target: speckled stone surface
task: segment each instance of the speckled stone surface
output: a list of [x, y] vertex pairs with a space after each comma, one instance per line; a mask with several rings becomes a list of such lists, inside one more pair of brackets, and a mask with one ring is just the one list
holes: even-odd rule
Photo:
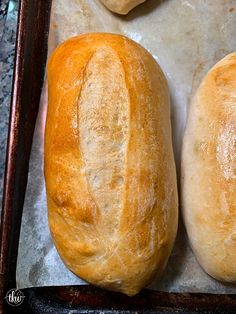
[[4, 0], [0, 2], [0, 153], [0, 200], [2, 205], [2, 198], [3, 184], [5, 164], [8, 127], [10, 103], [11, 96], [14, 55], [15, 46], [16, 30], [18, 7], [18, 0]]

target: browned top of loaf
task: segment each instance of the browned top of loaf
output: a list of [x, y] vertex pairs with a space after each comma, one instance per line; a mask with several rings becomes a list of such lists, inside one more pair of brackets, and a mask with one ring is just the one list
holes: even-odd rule
[[91, 282], [115, 290], [119, 290], [131, 295], [137, 292], [150, 281], [157, 269], [161, 272], [169, 255], [176, 234], [177, 216], [177, 203], [175, 173], [171, 144], [168, 89], [163, 73], [151, 55], [142, 47], [125, 37], [111, 34], [87, 34], [68, 40], [53, 53], [48, 65], [49, 99], [45, 146], [45, 172], [48, 200], [50, 229], [57, 248], [63, 260], [72, 271]]

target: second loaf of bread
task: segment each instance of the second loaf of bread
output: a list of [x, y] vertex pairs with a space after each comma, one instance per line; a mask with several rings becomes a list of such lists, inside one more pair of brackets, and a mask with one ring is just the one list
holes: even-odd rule
[[130, 295], [134, 295], [164, 269], [175, 239], [177, 227], [177, 194], [175, 168], [172, 149], [170, 119], [169, 96], [166, 80], [159, 66], [148, 52], [139, 45], [123, 36], [108, 34], [87, 34], [68, 40], [56, 49], [48, 63], [49, 104], [47, 118], [45, 145], [45, 173], [50, 227], [53, 240], [60, 255], [67, 267], [82, 278], [93, 284]]
[[182, 198], [183, 216], [192, 248], [200, 264], [208, 274], [221, 281], [236, 283], [236, 97], [236, 53], [231, 53], [218, 62], [207, 74], [201, 83], [191, 104], [183, 143], [182, 166]]

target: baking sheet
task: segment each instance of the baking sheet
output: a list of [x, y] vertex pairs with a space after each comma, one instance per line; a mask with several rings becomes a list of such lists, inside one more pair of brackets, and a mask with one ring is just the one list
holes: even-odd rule
[[[87, 32], [108, 32], [124, 34], [144, 46], [151, 53], [161, 66], [168, 80], [171, 96], [173, 139], [177, 170], [179, 175], [181, 143], [190, 99], [200, 81], [210, 67], [227, 54], [236, 50], [236, 0], [208, 0], [149, 0], [132, 11], [126, 16], [119, 16], [110, 12], [97, 0], [53, 0], [52, 13], [49, 41], [49, 54], [59, 43], [72, 36]], [[43, 172], [43, 144], [44, 128], [47, 105], [46, 83], [41, 98], [40, 110], [35, 131], [30, 162], [28, 182], [24, 207], [17, 266], [17, 282], [18, 288], [34, 287], [39, 286], [85, 284], [84, 282], [69, 271], [61, 261], [52, 243], [48, 228], [46, 199]], [[154, 282], [149, 286], [153, 289], [172, 292], [191, 292], [236, 293], [236, 287], [219, 283], [204, 273], [198, 264], [189, 246], [181, 220], [177, 240], [166, 269], [160, 281]]]

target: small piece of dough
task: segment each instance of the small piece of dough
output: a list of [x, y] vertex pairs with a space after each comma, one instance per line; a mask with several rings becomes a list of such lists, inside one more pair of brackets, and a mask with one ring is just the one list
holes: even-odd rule
[[202, 82], [191, 105], [183, 143], [182, 164], [182, 186], [183, 216], [192, 248], [200, 264], [208, 274], [221, 281], [236, 283], [236, 52], [225, 57], [210, 70]]
[[69, 269], [90, 283], [109, 289], [133, 295], [153, 280], [156, 275], [160, 275], [165, 267], [175, 239], [178, 219], [176, 178], [171, 137], [169, 94], [166, 80], [159, 66], [151, 55], [142, 47], [133, 41], [123, 36], [111, 34], [93, 33], [73, 38], [60, 45], [52, 55], [48, 64], [49, 103], [48, 108], [45, 141], [45, 172], [48, 206], [49, 223], [53, 240], [61, 257]]
[[147, 0], [119, 0], [121, 1], [113, 0], [99, 0], [111, 11], [120, 14], [124, 15], [126, 14], [135, 7], [142, 3], [143, 3]]

